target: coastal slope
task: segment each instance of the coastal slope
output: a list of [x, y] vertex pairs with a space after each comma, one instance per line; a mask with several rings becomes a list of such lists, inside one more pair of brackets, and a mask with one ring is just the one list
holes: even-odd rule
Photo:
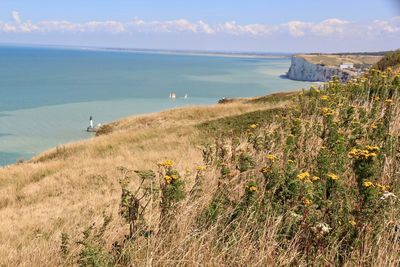
[[[157, 167], [157, 163], [168, 158], [176, 159], [179, 168], [194, 171], [192, 167], [203, 163], [200, 146], [208, 137], [196, 125], [212, 120], [254, 112], [287, 106], [286, 100], [274, 103], [252, 102], [245, 100], [236, 100], [229, 103], [211, 106], [181, 108], [158, 113], [121, 119], [104, 127], [97, 137], [87, 140], [61, 146], [41, 154], [29, 161], [0, 169], [0, 251], [0, 266], [64, 266], [65, 261], [60, 253], [61, 237], [62, 233], [67, 233], [73, 241], [79, 239], [83, 230], [91, 223], [98, 224], [103, 220], [103, 214], [110, 214], [116, 219], [110, 224], [115, 230], [121, 227], [118, 212], [120, 193], [120, 186], [118, 182], [121, 177], [120, 167], [133, 170], [140, 169], [153, 169]], [[122, 231], [117, 230], [110, 236], [111, 240]]]

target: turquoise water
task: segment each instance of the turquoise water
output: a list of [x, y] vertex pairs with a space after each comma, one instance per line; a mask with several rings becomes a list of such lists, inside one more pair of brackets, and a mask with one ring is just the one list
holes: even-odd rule
[[[261, 59], [179, 55], [171, 55], [124, 52], [18, 47], [0, 47], [0, 165], [12, 164], [19, 158], [27, 159], [51, 147], [93, 136], [83, 130], [87, 128], [89, 115], [93, 115], [95, 123], [106, 123], [121, 117], [158, 111], [174, 107], [215, 103], [220, 97], [245, 97], [263, 95], [273, 92], [291, 90], [307, 86], [306, 83], [282, 79], [280, 75], [285, 74], [291, 64], [289, 58], [273, 58]], [[173, 91], [178, 95], [176, 100], [169, 99], [168, 94]], [[182, 98], [188, 93], [188, 99]]]

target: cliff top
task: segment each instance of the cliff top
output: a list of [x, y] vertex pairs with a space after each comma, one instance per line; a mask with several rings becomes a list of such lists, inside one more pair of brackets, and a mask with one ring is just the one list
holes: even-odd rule
[[342, 55], [336, 54], [301, 54], [295, 56], [301, 57], [308, 61], [314, 64], [322, 64], [328, 66], [338, 66], [344, 63], [350, 63], [364, 65], [364, 64], [368, 65], [372, 65], [378, 62], [383, 56], [377, 55], [352, 54], [340, 54]]

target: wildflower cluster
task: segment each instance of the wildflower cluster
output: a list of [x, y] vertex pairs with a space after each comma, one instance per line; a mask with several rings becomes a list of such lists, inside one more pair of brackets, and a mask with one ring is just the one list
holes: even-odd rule
[[274, 162], [278, 159], [276, 155], [271, 154], [267, 154], [269, 155], [266, 155], [266, 159], [270, 160], [270, 161]]
[[322, 113], [324, 117], [333, 116], [335, 114], [333, 110], [329, 108], [325, 107], [321, 109]]
[[168, 159], [164, 161], [160, 163], [159, 162], [159, 166], [161, 166], [169, 168], [174, 166], [175, 165], [174, 161]]
[[368, 159], [372, 159], [376, 157], [377, 157], [377, 153], [379, 152], [379, 147], [375, 146], [367, 146], [363, 149], [360, 149], [354, 148], [348, 153], [349, 157], [356, 159], [366, 160]]
[[184, 188], [184, 184], [178, 171], [172, 167], [176, 164], [171, 160], [166, 160], [158, 165], [160, 166], [159, 173], [159, 177], [163, 177], [160, 179], [161, 199], [160, 203], [161, 213], [161, 221], [160, 223], [161, 227], [166, 227], [170, 219], [170, 215], [174, 212], [177, 203], [182, 200], [185, 196]]
[[309, 183], [314, 182], [320, 180], [320, 177], [318, 176], [311, 176], [309, 172], [303, 172], [297, 175], [297, 179], [301, 181], [302, 182]]
[[246, 186], [246, 190], [251, 193], [254, 193], [258, 191], [258, 189], [255, 183], [250, 183]]
[[328, 179], [329, 177], [330, 179], [335, 181], [339, 179], [339, 176], [335, 174], [331, 173], [328, 173], [327, 175]]
[[176, 175], [165, 175], [164, 178], [166, 184], [170, 184], [178, 180], [179, 177]]

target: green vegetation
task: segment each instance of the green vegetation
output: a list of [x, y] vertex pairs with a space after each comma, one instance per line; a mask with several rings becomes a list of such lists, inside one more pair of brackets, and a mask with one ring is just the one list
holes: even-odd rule
[[[196, 167], [195, 173], [177, 169], [173, 160], [162, 161], [156, 171], [136, 171], [136, 175], [127, 175], [130, 171], [125, 169], [121, 184], [122, 190], [120, 214], [130, 227], [125, 236], [111, 241], [113, 246], [107, 248], [103, 237], [110, 219], [106, 215], [102, 227], [85, 231], [79, 250], [70, 250], [67, 244], [67, 234], [62, 234], [61, 253], [65, 259], [75, 259], [81, 266], [190, 266], [194, 265], [255, 266], [399, 266], [400, 208], [398, 198], [400, 191], [399, 167], [400, 163], [400, 74], [389, 69], [385, 71], [372, 70], [364, 76], [344, 84], [335, 79], [318, 88], [313, 87], [306, 91], [290, 95], [292, 105], [282, 108], [256, 111], [201, 123], [197, 126], [206, 141], [202, 147], [203, 165]], [[128, 187], [133, 178], [140, 181], [134, 190]], [[268, 103], [274, 97], [258, 100]]]
[[382, 59], [375, 64], [374, 64], [373, 68], [383, 71], [389, 68], [393, 68], [394, 69], [400, 67], [400, 50], [395, 51], [391, 52], [390, 52], [386, 54], [385, 55]]

